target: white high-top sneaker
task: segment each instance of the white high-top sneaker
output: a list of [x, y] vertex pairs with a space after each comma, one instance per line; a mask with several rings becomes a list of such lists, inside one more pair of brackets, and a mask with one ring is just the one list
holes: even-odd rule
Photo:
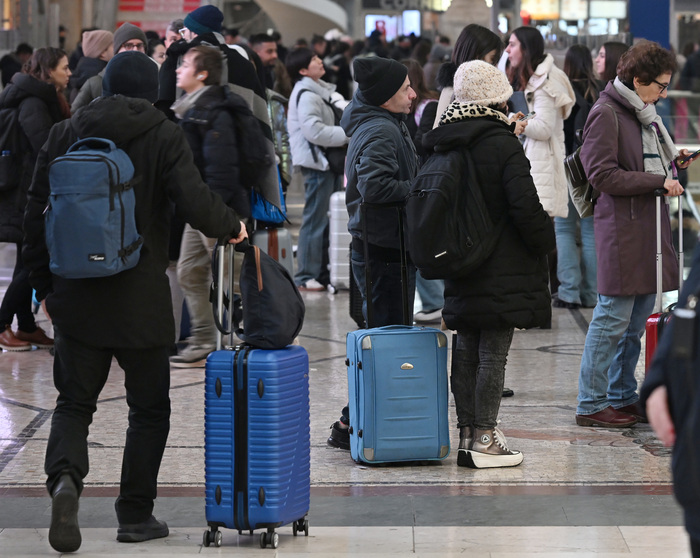
[[517, 451], [513, 451], [509, 449], [504, 435], [498, 427], [494, 427], [491, 429], [482, 429], [476, 428], [474, 434], [474, 440], [471, 447], [467, 453], [467, 466], [474, 468], [510, 467], [519, 465], [523, 460], [523, 456], [521, 452]]

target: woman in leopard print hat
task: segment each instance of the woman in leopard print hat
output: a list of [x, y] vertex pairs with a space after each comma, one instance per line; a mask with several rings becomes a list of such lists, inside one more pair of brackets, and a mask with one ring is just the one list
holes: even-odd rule
[[505, 75], [492, 65], [476, 60], [460, 65], [454, 77], [455, 99], [442, 115], [439, 126], [424, 136], [424, 147], [437, 152], [455, 150], [469, 152], [475, 165], [477, 184], [466, 183], [469, 173], [464, 173], [465, 188], [481, 188], [490, 217], [496, 222], [505, 221], [495, 250], [482, 266], [467, 277], [445, 281], [445, 304], [443, 315], [448, 328], [457, 331], [453, 344], [451, 382], [457, 411], [460, 434], [458, 465], [476, 468], [517, 466], [523, 461], [522, 453], [509, 449], [497, 422], [505, 374], [505, 364], [515, 328], [531, 328], [545, 325], [551, 319], [551, 301], [549, 296], [546, 254], [556, 246], [552, 222], [540, 203], [530, 172], [529, 163], [505, 113], [512, 90]]

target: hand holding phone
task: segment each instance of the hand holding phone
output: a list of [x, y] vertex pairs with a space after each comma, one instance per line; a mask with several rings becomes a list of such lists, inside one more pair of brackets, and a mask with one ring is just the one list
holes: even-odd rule
[[523, 121], [528, 120], [532, 118], [537, 114], [535, 113], [537, 112], [533, 111], [523, 116], [517, 121]]
[[698, 149], [698, 150], [690, 154], [684, 158], [680, 161], [680, 164], [684, 164], [700, 154], [700, 149]]

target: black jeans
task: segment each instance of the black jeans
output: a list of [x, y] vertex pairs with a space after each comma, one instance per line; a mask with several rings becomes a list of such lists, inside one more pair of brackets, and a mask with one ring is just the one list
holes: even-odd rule
[[18, 321], [18, 329], [27, 333], [33, 333], [36, 329], [36, 324], [34, 316], [32, 312], [32, 289], [29, 282], [29, 271], [24, 267], [21, 256], [21, 245], [17, 244], [17, 251], [16, 262], [13, 274], [13, 278], [6, 291], [0, 307], [0, 328], [4, 331], [7, 326], [12, 324], [16, 314]]
[[170, 404], [169, 393], [170, 380], [169, 347], [138, 349], [93, 347], [67, 336], [55, 328], [54, 382], [59, 394], [53, 416], [45, 460], [48, 491], [52, 493], [56, 482], [62, 474], [70, 474], [81, 492], [83, 485], [82, 481], [89, 472], [87, 437], [99, 395], [106, 382], [113, 356], [125, 373], [126, 400], [129, 407], [129, 425], [127, 431], [121, 472], [120, 493], [115, 505], [119, 523], [141, 523], [150, 517], [156, 496], [157, 478], [169, 431]]
[[451, 381], [451, 386], [455, 401], [459, 427], [473, 426], [482, 429], [488, 429], [496, 426], [504, 382], [506, 361], [513, 336], [514, 328], [490, 330], [467, 329], [458, 331], [453, 338]]
[[[370, 269], [373, 284], [372, 295], [374, 316], [372, 325], [368, 323], [368, 327], [379, 327], [389, 325], [399, 325], [404, 323], [403, 316], [403, 304], [401, 280], [401, 267], [400, 262], [389, 262], [382, 258], [370, 256]], [[359, 290], [363, 298], [363, 314], [367, 324], [367, 311], [365, 265], [364, 254], [355, 250], [351, 251], [352, 272]], [[409, 311], [408, 322], [413, 323], [413, 306], [415, 294], [415, 280], [416, 268], [410, 262], [407, 266], [408, 282], [407, 291]], [[349, 425], [349, 409], [347, 405], [342, 411], [340, 421]]]

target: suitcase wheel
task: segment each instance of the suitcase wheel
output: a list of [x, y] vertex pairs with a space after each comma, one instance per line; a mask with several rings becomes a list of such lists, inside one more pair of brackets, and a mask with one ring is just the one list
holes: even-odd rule
[[309, 523], [307, 519], [302, 518], [296, 521], [292, 524], [293, 536], [297, 536], [298, 532], [304, 532], [305, 536], [309, 536]]
[[205, 547], [209, 547], [212, 542], [215, 547], [220, 547], [222, 543], [222, 533], [217, 529], [212, 530], [205, 530], [203, 534], [203, 543]]
[[268, 544], [274, 549], [278, 548], [279, 540], [279, 535], [274, 532], [262, 532], [260, 538], [260, 547], [264, 549]]

